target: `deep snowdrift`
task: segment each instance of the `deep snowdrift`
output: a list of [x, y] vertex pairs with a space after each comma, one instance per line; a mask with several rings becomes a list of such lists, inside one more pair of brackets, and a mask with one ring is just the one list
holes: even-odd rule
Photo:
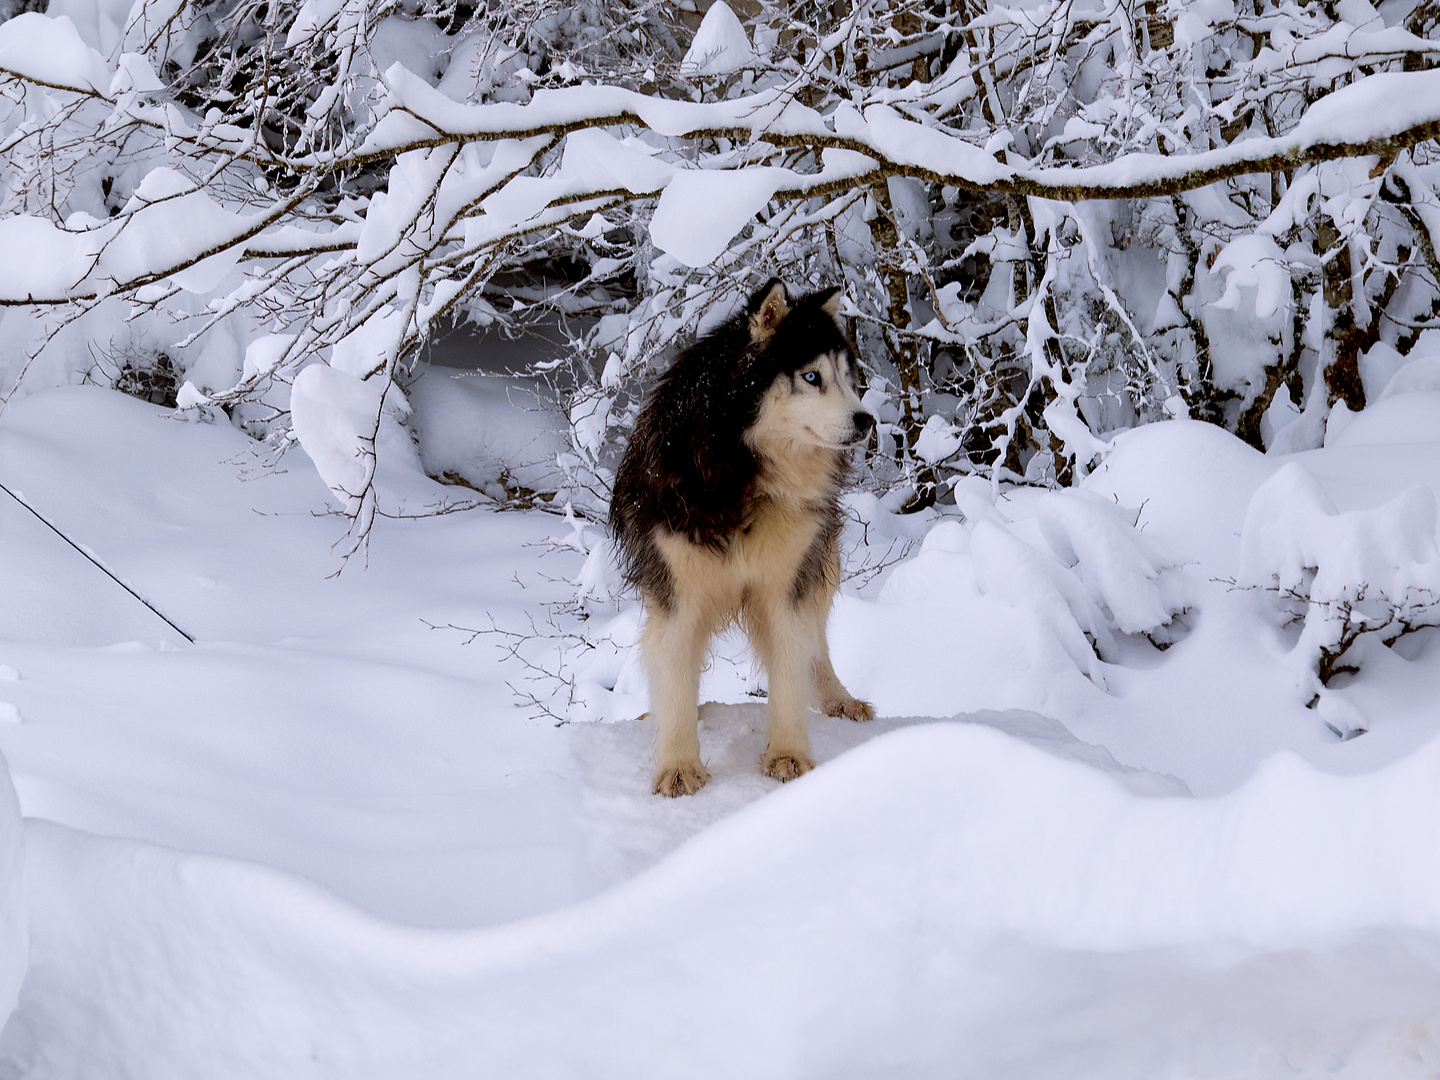
[[665, 1076], [680, 1061], [687, 1076], [858, 1076], [1093, 1077], [1316, 1074], [1348, 1065], [1354, 1075], [1433, 1076], [1440, 989], [1440, 747], [1368, 777], [1329, 777], [1293, 759], [1276, 759], [1233, 795], [1208, 800], [1136, 796], [1097, 770], [1046, 754], [985, 726], [935, 723], [885, 735], [710, 829], [651, 871], [591, 902], [510, 926], [470, 934], [406, 931], [370, 920], [300, 883], [264, 869], [31, 824], [26, 886], [37, 941], [21, 1004], [0, 1045], [12, 1071], [31, 1077]]

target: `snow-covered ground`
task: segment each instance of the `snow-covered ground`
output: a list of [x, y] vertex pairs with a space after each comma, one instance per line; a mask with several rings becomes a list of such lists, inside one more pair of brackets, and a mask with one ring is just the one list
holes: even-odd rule
[[[765, 716], [750, 666], [730, 642], [706, 674], [702, 743], [714, 780], [693, 799], [654, 798], [631, 604], [594, 589], [585, 621], [566, 609], [597, 537], [553, 513], [478, 510], [378, 523], [366, 565], [336, 571], [330, 494], [300, 450], [268, 469], [248, 437], [90, 386], [18, 397], [0, 417], [0, 479], [188, 633], [187, 641], [2, 493], [0, 497], [0, 742], [23, 810], [23, 908], [31, 945], [17, 1006], [0, 1037], [0, 1075], [35, 1077], [1018, 1077], [1435, 1077], [1440, 1068], [1440, 648], [1431, 629], [1353, 647], [1359, 673], [1316, 683], [1313, 654], [1347, 589], [1436, 585], [1435, 494], [1440, 491], [1440, 360], [1416, 358], [1366, 412], [1333, 422], [1325, 449], [1267, 458], [1218, 429], [1182, 420], [1127, 432], [1079, 493], [1003, 492], [962, 484], [957, 508], [925, 521], [895, 518], [866, 495], [853, 498], [852, 564], [913, 550], [838, 601], [830, 632], [839, 675], [882, 714], [871, 724], [815, 717], [816, 772], [784, 788], [758, 775]], [[512, 398], [466, 387], [415, 393], [426, 454], [465, 463], [464, 408], [513, 456], [525, 428]], [[523, 658], [565, 661], [578, 678], [573, 699], [507, 656], [506, 639], [452, 628], [525, 630], [533, 617], [547, 635], [521, 644]], [[407, 507], [473, 493], [416, 478]], [[0, 989], [23, 968], [12, 928], [0, 956]], [[1272, 586], [1311, 590], [1290, 627]], [[568, 724], [521, 703], [511, 685], [541, 696]]]

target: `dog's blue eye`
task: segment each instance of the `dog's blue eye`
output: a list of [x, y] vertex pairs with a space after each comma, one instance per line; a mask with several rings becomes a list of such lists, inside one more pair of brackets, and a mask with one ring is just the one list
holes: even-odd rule
[[815, 371], [807, 371], [802, 374], [803, 381], [812, 386], [819, 386], [821, 382], [821, 377], [819, 372]]

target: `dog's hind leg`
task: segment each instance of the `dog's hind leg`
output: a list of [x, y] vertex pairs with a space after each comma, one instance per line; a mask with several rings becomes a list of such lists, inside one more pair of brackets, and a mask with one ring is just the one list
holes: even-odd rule
[[825, 625], [827, 612], [821, 611], [818, 617], [819, 649], [813, 661], [813, 676], [819, 709], [828, 716], [843, 717], [856, 721], [866, 721], [874, 719], [875, 711], [872, 703], [855, 698], [838, 679], [831, 662]]
[[813, 696], [811, 675], [816, 653], [814, 626], [807, 613], [786, 595], [754, 602], [748, 607], [746, 621], [752, 642], [764, 665], [768, 676], [769, 718], [765, 753], [762, 763], [764, 774], [784, 782], [796, 778], [815, 767], [810, 752], [806, 715]]
[[693, 613], [683, 609], [667, 611], [647, 603], [648, 615], [641, 645], [650, 686], [651, 712], [657, 725], [655, 793], [673, 797], [696, 793], [711, 778], [701, 762], [698, 734], [698, 698], [700, 673], [711, 630]]
[[832, 604], [840, 574], [838, 554], [832, 553], [833, 567], [827, 567], [827, 578], [799, 602], [812, 621], [817, 644], [812, 669], [816, 699], [820, 710], [828, 716], [848, 718], [857, 721], [866, 721], [874, 719], [875, 711], [872, 705], [851, 695], [839, 680], [831, 662], [827, 632], [827, 621]]

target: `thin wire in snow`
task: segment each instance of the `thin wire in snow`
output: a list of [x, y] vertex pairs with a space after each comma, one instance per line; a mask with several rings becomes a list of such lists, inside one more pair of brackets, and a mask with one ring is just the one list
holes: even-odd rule
[[128, 593], [183, 637], [191, 644], [195, 644], [195, 639], [118, 577], [91, 554], [67, 536], [33, 507], [1, 482], [0, 490], [11, 497], [32, 515]]

